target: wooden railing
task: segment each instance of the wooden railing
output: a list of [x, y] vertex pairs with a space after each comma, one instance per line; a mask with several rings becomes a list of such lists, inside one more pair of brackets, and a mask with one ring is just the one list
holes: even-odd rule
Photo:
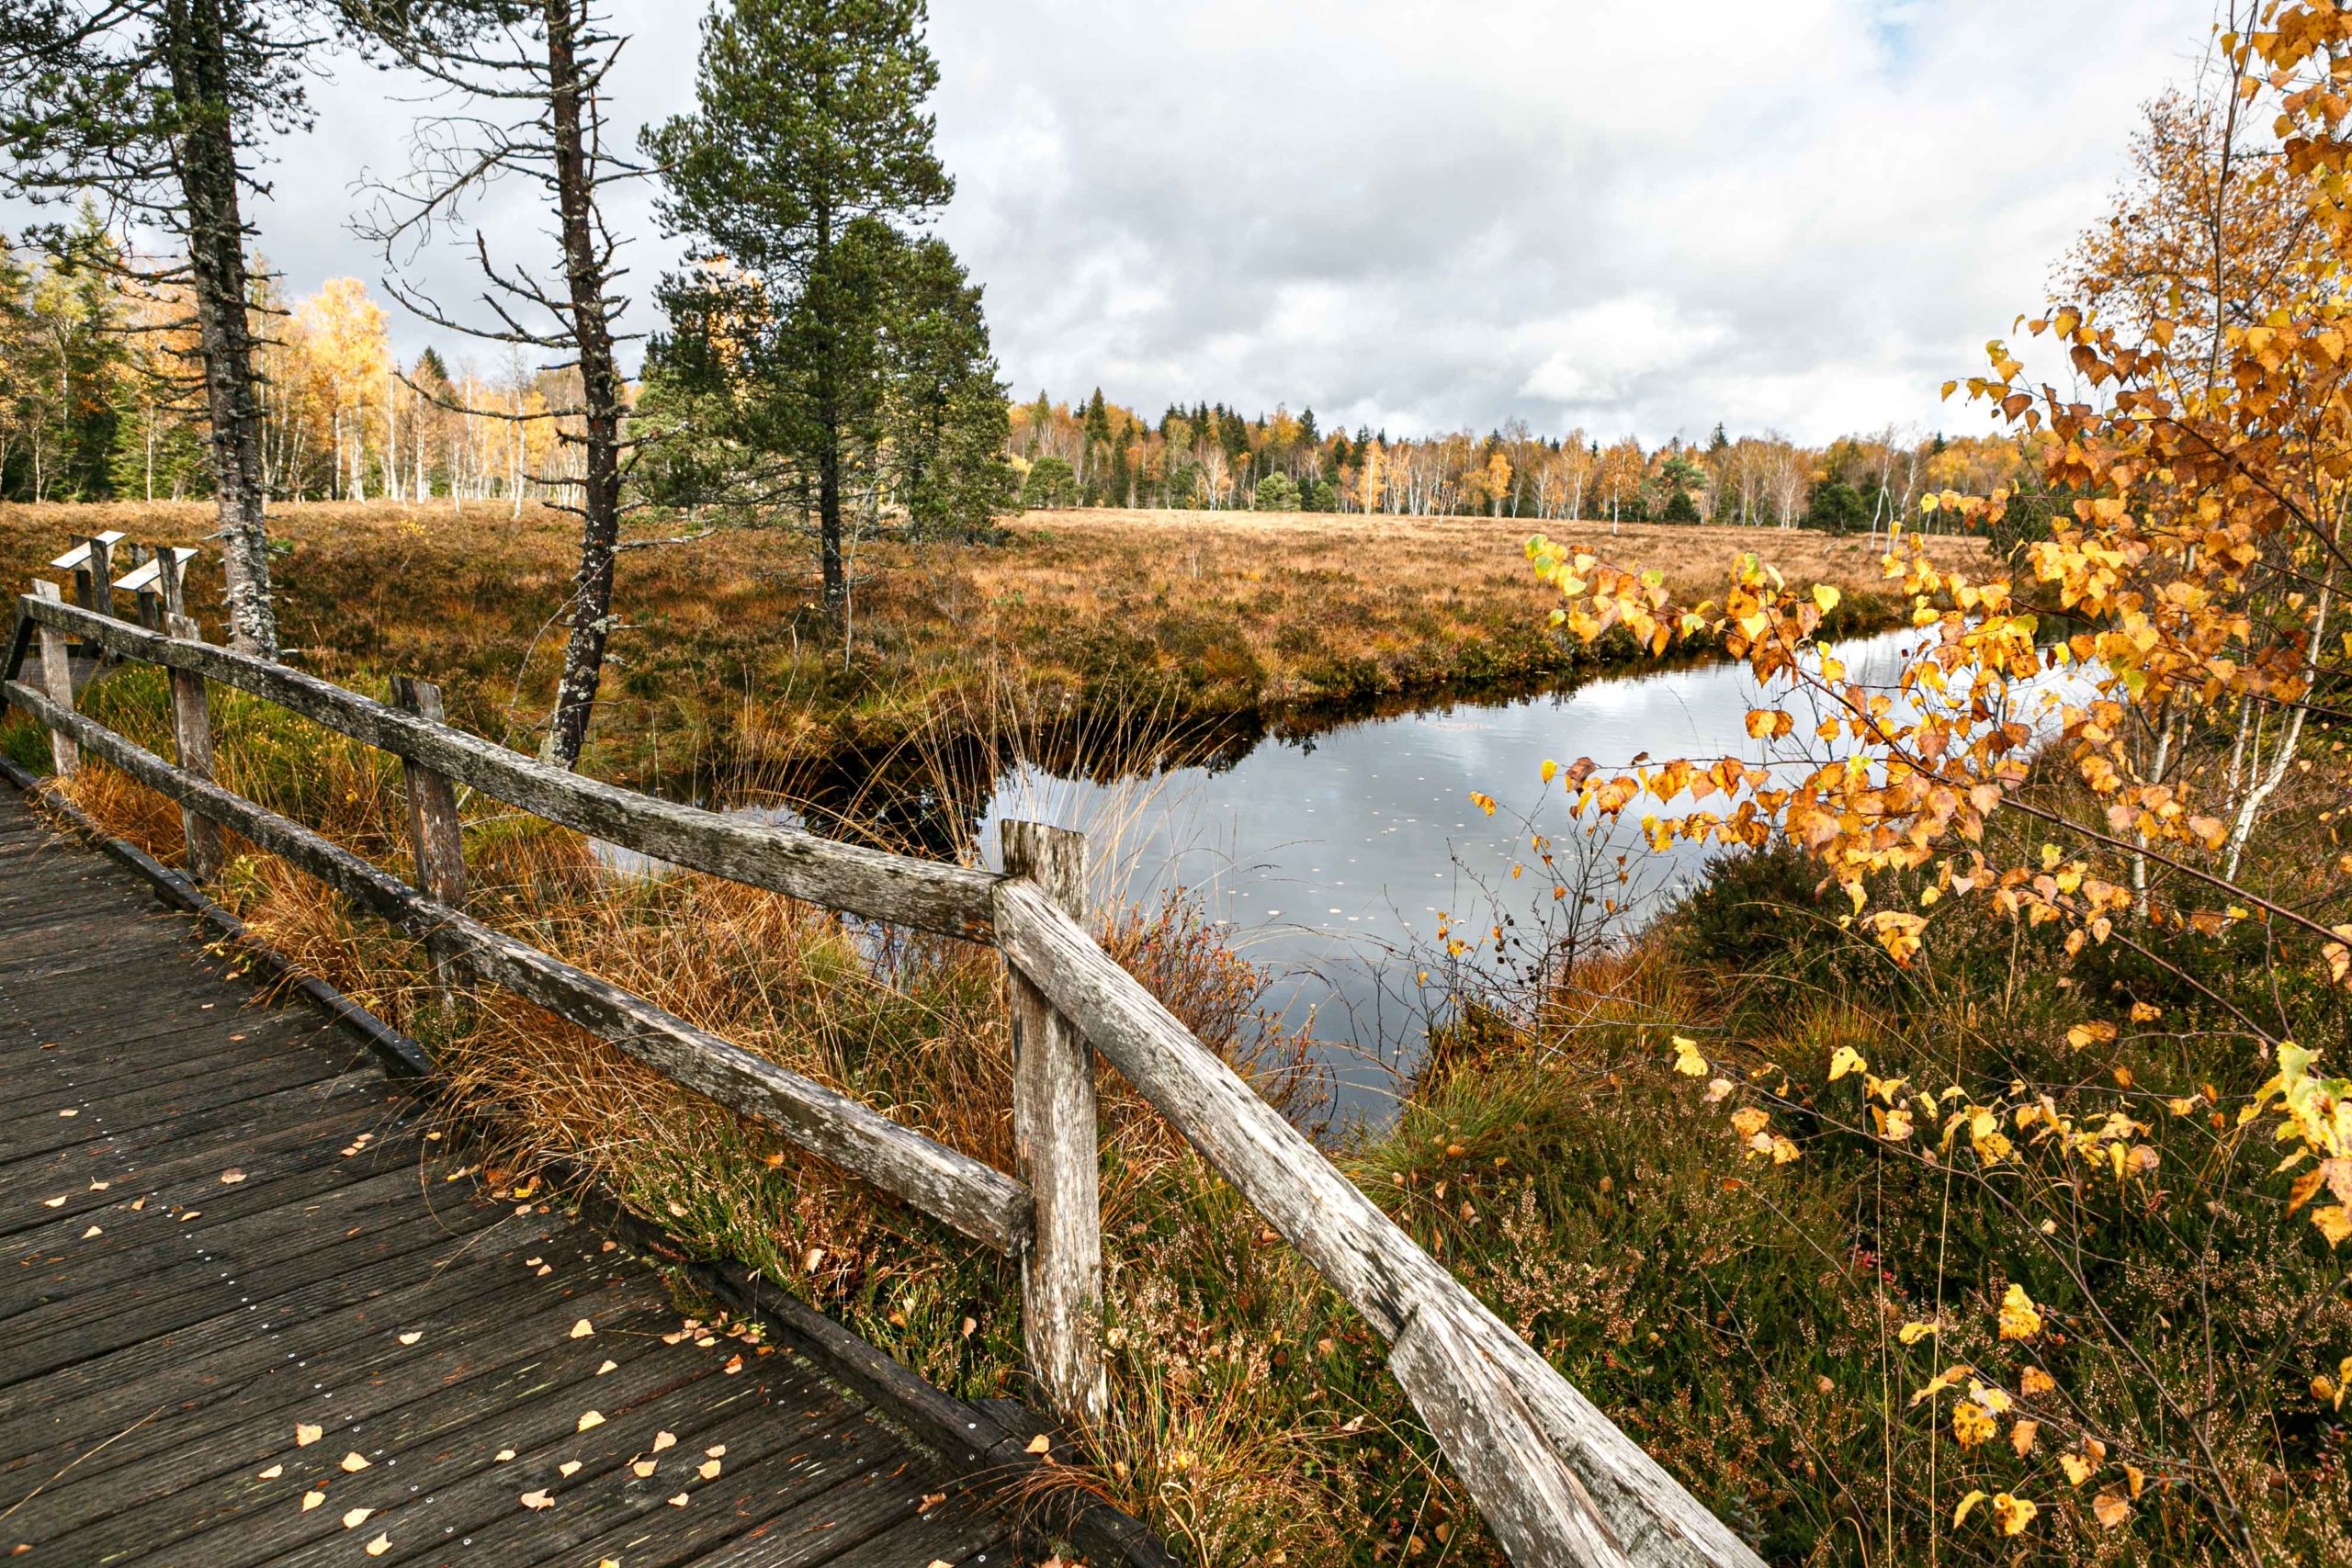
[[[1059, 1416], [1081, 1428], [1104, 1416], [1095, 1055], [1111, 1064], [1385, 1337], [1391, 1369], [1516, 1564], [1759, 1565], [1761, 1560], [1341, 1174], [1326, 1156], [1102, 950], [1083, 925], [1084, 844], [1080, 835], [1025, 822], [1004, 825], [1004, 874], [904, 857], [650, 797], [559, 770], [442, 722], [437, 691], [403, 678], [389, 705], [300, 671], [204, 643], [179, 601], [183, 553], [143, 581], [141, 625], [115, 617], [105, 547], [59, 561], [94, 583], [72, 605], [47, 581], [22, 598], [2, 692], [48, 729], [60, 775], [93, 756], [181, 805], [192, 875], [218, 872], [220, 829], [232, 829], [424, 942], [442, 973], [496, 984], [1021, 1264], [1026, 1360]], [[995, 946], [1005, 955], [1013, 1018], [1016, 1179], [467, 915], [455, 784], [632, 851], [837, 910]], [[213, 782], [205, 688], [215, 681], [253, 694], [402, 760], [420, 888]], [[85, 660], [141, 660], [171, 671], [176, 761], [167, 761], [76, 711], [67, 637], [79, 637]], [[18, 679], [34, 638], [41, 645], [42, 690]]]

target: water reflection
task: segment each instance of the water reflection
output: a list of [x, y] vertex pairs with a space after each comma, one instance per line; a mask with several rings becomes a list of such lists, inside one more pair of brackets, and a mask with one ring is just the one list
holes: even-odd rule
[[[1531, 835], [1582, 840], [1558, 788], [1541, 783], [1543, 761], [1589, 756], [1606, 768], [1648, 760], [1725, 758], [1792, 771], [1826, 755], [1800, 701], [1795, 739], [1772, 743], [1748, 738], [1745, 715], [1767, 701], [1744, 666], [1715, 664], [1593, 682], [1571, 691], [1493, 703], [1464, 702], [1342, 724], [1310, 735], [1265, 737], [1238, 755], [1228, 746], [1205, 763], [1150, 767], [1109, 782], [1025, 761], [998, 775], [977, 830], [980, 854], [993, 864], [1001, 819], [1041, 819], [1088, 832], [1097, 897], [1148, 900], [1179, 886], [1202, 898], [1244, 954], [1276, 972], [1270, 1003], [1291, 1027], [1311, 1027], [1333, 1071], [1341, 1114], [1377, 1116], [1429, 1023], [1420, 977], [1443, 919], [1484, 933], [1500, 920], [1529, 929], [1564, 918], [1552, 876], [1532, 874]], [[1709, 852], [1683, 843], [1653, 856], [1630, 821], [1600, 835], [1569, 917], [1591, 933], [1637, 922], [1702, 868]], [[1850, 681], [1891, 689], [1917, 633], [1900, 632], [1835, 648]], [[2047, 679], [2018, 694], [2030, 705], [2056, 690]], [[1497, 800], [1491, 818], [1470, 799], [1476, 790]], [[762, 807], [765, 819], [798, 821], [782, 807]]]

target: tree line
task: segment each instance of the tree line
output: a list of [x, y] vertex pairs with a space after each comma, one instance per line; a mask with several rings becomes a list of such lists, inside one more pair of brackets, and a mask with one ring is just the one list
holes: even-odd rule
[[1096, 390], [1074, 406], [1039, 395], [1011, 409], [1009, 450], [1024, 506], [1261, 510], [1413, 516], [1469, 513], [1552, 521], [1680, 522], [1883, 533], [1894, 519], [1916, 520], [1921, 496], [1951, 489], [1975, 493], [2034, 483], [2042, 456], [2036, 442], [2009, 436], [1958, 437], [1889, 427], [1811, 446], [1774, 431], [1731, 438], [1719, 424], [1703, 443], [1673, 439], [1648, 448], [1633, 436], [1604, 440], [1579, 428], [1547, 437], [1517, 420], [1482, 436], [1469, 430], [1397, 437], [1382, 429], [1321, 429], [1312, 409], [1246, 416], [1224, 404], [1170, 405], [1155, 423]]

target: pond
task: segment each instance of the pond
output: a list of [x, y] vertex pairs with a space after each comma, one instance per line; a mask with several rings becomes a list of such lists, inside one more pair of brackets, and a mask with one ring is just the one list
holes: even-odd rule
[[[995, 864], [1001, 820], [1027, 818], [1087, 831], [1095, 897], [1149, 902], [1178, 887], [1200, 899], [1242, 954], [1271, 972], [1265, 1004], [1290, 1030], [1310, 1030], [1340, 1116], [1379, 1119], [1414, 1058], [1443, 991], [1441, 927], [1449, 922], [1475, 940], [1506, 930], [1505, 970], [1571, 930], [1585, 941], [1630, 931], [1702, 871], [1710, 852], [1682, 843], [1653, 855], [1633, 820], [1587, 832], [1541, 767], [1587, 755], [1606, 769], [1647, 760], [1733, 758], [1789, 770], [1821, 759], [1795, 742], [1750, 739], [1745, 715], [1767, 701], [1743, 665], [1718, 663], [1592, 681], [1570, 690], [1498, 701], [1458, 701], [1221, 749], [1210, 762], [1143, 766], [1110, 781], [1023, 761], [1000, 772], [976, 827], [981, 857]], [[1918, 634], [1902, 631], [1836, 647], [1851, 681], [1890, 688]], [[1532, 848], [1543, 834], [1556, 860], [1548, 875]], [[778, 806], [741, 806], [770, 819], [797, 819]], [[1496, 801], [1491, 817], [1471, 796], [1476, 791]], [[1813, 727], [1800, 710], [1797, 736]]]

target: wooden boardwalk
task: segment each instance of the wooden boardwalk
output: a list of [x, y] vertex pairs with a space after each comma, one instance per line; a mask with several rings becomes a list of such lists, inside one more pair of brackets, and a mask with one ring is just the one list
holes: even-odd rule
[[58, 842], [10, 791], [0, 791], [0, 1562], [66, 1564], [1002, 1564], [1031, 1561], [985, 1468], [946, 1463], [795, 1355], [683, 1327], [660, 1280], [593, 1231], [542, 1205], [490, 1199], [352, 1038], [305, 1008], [265, 1008], [139, 880], [92, 852]]

